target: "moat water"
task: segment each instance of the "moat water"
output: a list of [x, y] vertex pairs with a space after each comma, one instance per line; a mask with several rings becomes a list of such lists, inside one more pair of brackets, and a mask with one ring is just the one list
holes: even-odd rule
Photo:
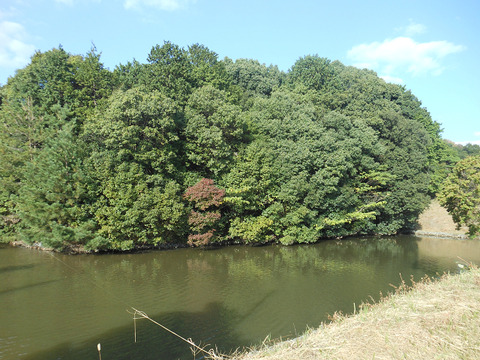
[[397, 236], [380, 238], [359, 238], [337, 241], [325, 241], [314, 245], [285, 247], [279, 246], [252, 247], [234, 246], [212, 250], [184, 249], [127, 254], [87, 255], [64, 255], [6, 246], [0, 247], [0, 359], [98, 359], [97, 344], [101, 344], [102, 360], [139, 359], [194, 359], [188, 344], [145, 319], [136, 321], [136, 343], [132, 308], [144, 311], [150, 318], [202, 346], [215, 347], [224, 352], [262, 342], [266, 338], [290, 338], [301, 334], [309, 327], [316, 327], [336, 311], [350, 313], [362, 303], [390, 291], [403, 280], [459, 271], [458, 262], [468, 261], [480, 264], [480, 241]]

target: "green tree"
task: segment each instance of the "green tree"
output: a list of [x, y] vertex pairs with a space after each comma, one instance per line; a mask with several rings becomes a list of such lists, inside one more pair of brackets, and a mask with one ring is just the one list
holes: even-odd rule
[[381, 161], [395, 178], [389, 189], [390, 194], [384, 210], [377, 220], [376, 233], [389, 234], [411, 230], [420, 214], [429, 202], [428, 188], [430, 183], [431, 169], [428, 159], [428, 149], [431, 142], [427, 132], [421, 124], [404, 117], [393, 111], [386, 111], [379, 114], [381, 121], [373, 127], [379, 132], [379, 142], [386, 149]]
[[438, 197], [440, 204], [445, 207], [452, 216], [454, 221], [458, 227], [464, 225], [468, 227], [468, 232], [470, 236], [474, 236], [480, 234], [480, 155], [465, 158], [457, 163], [453, 170], [444, 183]]
[[374, 131], [361, 121], [353, 120], [334, 112], [322, 118], [318, 118], [313, 105], [309, 102], [308, 97], [282, 90], [276, 92], [268, 99], [257, 99], [249, 116], [252, 131], [257, 140], [251, 143], [246, 150], [240, 153], [232, 170], [225, 178], [227, 193], [225, 201], [235, 215], [231, 222], [230, 235], [247, 242], [273, 240], [285, 244], [314, 242], [323, 237], [352, 235], [372, 231], [365, 224], [375, 219], [384, 202], [386, 196], [385, 187], [389, 185], [392, 177], [375, 162], [375, 156], [381, 155], [383, 147], [379, 147]]
[[309, 55], [297, 60], [290, 70], [288, 75], [291, 82], [296, 83], [301, 83], [312, 89], [319, 91], [323, 89], [333, 78], [335, 74], [334, 69], [331, 65], [331, 61], [329, 59], [320, 57], [317, 55]]
[[179, 104], [184, 105], [188, 97], [192, 90], [192, 84], [194, 81], [192, 73], [193, 67], [192, 63], [186, 50], [170, 42], [165, 41], [162, 46], [158, 45], [154, 46], [149, 54], [147, 59], [149, 64], [145, 67], [145, 75], [143, 78], [143, 85], [152, 90], [157, 90], [169, 97], [176, 100]]
[[218, 55], [203, 45], [198, 44], [194, 44], [188, 47], [188, 58], [192, 66], [192, 73], [193, 87], [196, 88], [209, 84], [221, 90], [226, 90], [230, 85], [230, 78], [226, 70], [225, 63], [222, 61], [218, 61]]
[[100, 227], [99, 234], [108, 240], [108, 248], [127, 250], [139, 245], [155, 245], [181, 239], [185, 232], [186, 224], [186, 213], [181, 196], [179, 167], [181, 157], [177, 154], [178, 137], [175, 119], [177, 115], [178, 107], [175, 102], [158, 91], [147, 91], [141, 88], [134, 88], [126, 91], [117, 91], [110, 97], [108, 106], [104, 111], [100, 111], [87, 122], [83, 136], [94, 148], [86, 164], [89, 172], [99, 185], [98, 199], [92, 210]]
[[97, 107], [103, 99], [108, 97], [112, 93], [114, 83], [113, 74], [104, 67], [100, 60], [101, 54], [97, 53], [96, 48], [93, 46], [86, 56], [71, 56], [70, 59], [75, 72], [74, 79], [75, 85], [73, 94], [74, 98], [70, 104], [75, 110], [75, 115], [83, 119]]
[[26, 174], [26, 168], [42, 151], [49, 139], [53, 139], [59, 129], [59, 124], [63, 123], [68, 111], [56, 105], [52, 109], [56, 114], [38, 114], [29, 97], [23, 102], [8, 98], [4, 101], [0, 110], [0, 232], [3, 241], [11, 241], [15, 235], [16, 228], [20, 220], [16, 211], [17, 198], [19, 190], [23, 186]]
[[185, 147], [188, 161], [193, 169], [204, 176], [218, 176], [228, 170], [235, 155], [242, 146], [246, 138], [246, 128], [240, 107], [228, 103], [226, 93], [208, 85], [194, 91], [188, 101], [185, 111], [186, 126], [185, 130], [186, 142]]
[[97, 107], [102, 99], [108, 97], [112, 92], [114, 83], [112, 73], [105, 69], [100, 61], [100, 56], [93, 47], [86, 56], [68, 54], [63, 48], [53, 49], [45, 52], [37, 52], [32, 58], [31, 63], [23, 69], [19, 70], [15, 76], [9, 79], [8, 83], [3, 90], [6, 101], [24, 103], [29, 102], [32, 106], [36, 116], [54, 115], [58, 106], [68, 110], [67, 117], [61, 120], [67, 122], [73, 121], [78, 125], [73, 131], [79, 132], [85, 117]]
[[86, 146], [74, 138], [71, 129], [64, 129], [48, 142], [45, 149], [32, 161], [26, 165], [24, 178], [18, 195], [16, 210], [21, 220], [19, 234], [20, 238], [28, 244], [39, 243], [43, 246], [62, 250], [77, 246], [87, 245], [90, 240], [99, 241], [95, 233], [97, 226], [89, 211], [91, 203], [94, 199], [93, 184], [84, 170], [83, 161], [87, 153]]
[[[404, 87], [386, 83], [372, 71], [356, 69], [318, 56], [307, 56], [299, 59], [287, 74], [253, 60], [218, 60], [218, 54], [197, 43], [185, 49], [170, 42], [152, 47], [146, 65], [135, 61], [117, 67], [113, 73], [105, 69], [95, 48], [83, 56], [69, 54], [61, 48], [35, 54], [30, 64], [20, 70], [0, 91], [0, 229], [3, 238], [20, 234], [31, 242], [38, 233], [44, 243], [59, 247], [82, 246], [91, 249], [128, 249], [174, 241], [185, 241], [190, 227], [192, 243], [216, 241], [226, 235], [239, 242], [277, 242], [285, 244], [314, 242], [321, 238], [366, 234], [392, 234], [409, 229], [458, 159], [478, 150], [473, 146], [456, 149], [441, 139], [441, 129], [416, 97]], [[200, 197], [188, 199], [194, 209], [189, 218], [189, 208], [182, 195], [201, 178], [209, 178], [227, 191], [222, 197], [221, 216], [217, 205], [200, 210]]]
[[257, 60], [245, 59], [237, 59], [234, 63], [231, 59], [225, 58], [225, 67], [227, 72], [231, 78], [234, 85], [237, 85], [246, 90], [251, 96], [268, 96], [277, 88], [282, 84], [285, 76], [278, 68], [279, 67], [273, 65], [267, 66], [258, 62]]
[[79, 105], [77, 96], [79, 90], [75, 77], [78, 67], [83, 65], [81, 58], [72, 56], [61, 48], [51, 50], [44, 53], [38, 52], [33, 56], [30, 64], [16, 73], [1, 90], [2, 94], [2, 102], [0, 110], [0, 212], [1, 216], [0, 225], [0, 231], [8, 240], [13, 233], [20, 220], [15, 210], [17, 196], [20, 190], [25, 184], [26, 169], [44, 149], [47, 143], [53, 141], [61, 129], [71, 123], [75, 123], [74, 127], [67, 127], [78, 135], [80, 126], [83, 121], [81, 117], [74, 118], [75, 110]]
[[473, 156], [480, 155], [480, 146], [476, 144], [467, 143], [466, 145], [457, 144], [447, 140], [445, 140], [450, 148], [451, 148], [457, 153], [459, 158], [463, 159], [469, 156]]
[[18, 71], [15, 76], [9, 79], [5, 90], [7, 98], [13, 100], [25, 101], [31, 99], [32, 105], [42, 113], [49, 113], [54, 105], [58, 105], [62, 106], [72, 103], [75, 84], [74, 77], [74, 68], [71, 57], [63, 48], [55, 49], [45, 52], [37, 52], [32, 56], [31, 63], [24, 68]]
[[[353, 119], [363, 119], [364, 123], [376, 132], [377, 144], [385, 150], [374, 158], [395, 179], [389, 186], [389, 200], [375, 222], [375, 229], [370, 230], [376, 233], [392, 234], [404, 230], [410, 230], [414, 225], [419, 214], [429, 201], [428, 197], [438, 185], [438, 180], [432, 181], [441, 177], [448, 165], [448, 157], [440, 159], [437, 153], [442, 147], [438, 123], [433, 122], [427, 111], [421, 107], [421, 102], [403, 87], [385, 82], [372, 71], [347, 67], [338, 62], [328, 63], [326, 80], [321, 85], [321, 91], [311, 83], [309, 75], [300, 82], [313, 90], [305, 93], [315, 106], [317, 113], [326, 116], [332, 110]], [[309, 68], [304, 64], [300, 69]], [[294, 84], [299, 89], [297, 80]], [[293, 69], [289, 75], [293, 77]], [[303, 78], [298, 76], [298, 80]]]
[[144, 77], [146, 76], [146, 70], [147, 66], [144, 64], [142, 64], [136, 60], [131, 61], [124, 65], [122, 64], [117, 65], [113, 73], [114, 82], [118, 85], [118, 88], [125, 91], [141, 84], [145, 83]]

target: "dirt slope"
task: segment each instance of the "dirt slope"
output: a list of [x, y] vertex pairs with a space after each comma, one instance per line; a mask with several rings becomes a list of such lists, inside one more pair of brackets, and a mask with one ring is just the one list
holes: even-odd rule
[[418, 222], [419, 222], [418, 233], [439, 233], [450, 234], [453, 236], [458, 236], [465, 235], [467, 229], [463, 227], [459, 230], [456, 229], [456, 226], [451, 217], [446, 210], [446, 209], [441, 206], [440, 205], [437, 200], [432, 200], [430, 205], [420, 216]]

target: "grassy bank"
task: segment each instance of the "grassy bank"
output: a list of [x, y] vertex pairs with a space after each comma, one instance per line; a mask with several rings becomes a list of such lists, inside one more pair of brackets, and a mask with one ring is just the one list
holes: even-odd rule
[[404, 286], [377, 304], [363, 306], [354, 316], [336, 316], [332, 323], [323, 325], [296, 339], [283, 342], [235, 356], [234, 359], [245, 360], [276, 359], [280, 360], [295, 359], [453, 359], [480, 359], [480, 270], [474, 269], [458, 275], [446, 275], [437, 281], [427, 281], [417, 284], [411, 290]]

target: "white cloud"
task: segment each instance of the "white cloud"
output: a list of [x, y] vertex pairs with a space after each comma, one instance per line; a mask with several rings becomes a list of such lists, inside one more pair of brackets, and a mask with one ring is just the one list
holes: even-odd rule
[[27, 34], [23, 26], [18, 23], [8, 21], [0, 22], [0, 67], [16, 68], [20, 68], [28, 63], [35, 50], [34, 45], [26, 43]]
[[347, 56], [355, 62], [354, 67], [360, 65], [372, 69], [390, 76], [397, 71], [406, 71], [414, 75], [429, 74], [438, 75], [442, 73], [444, 69], [441, 63], [442, 58], [450, 54], [456, 53], [465, 50], [464, 46], [454, 44], [447, 41], [436, 41], [419, 43], [408, 37], [399, 37], [392, 39], [388, 39], [382, 42], [375, 42], [368, 44], [362, 44], [355, 46], [348, 51]]
[[156, 8], [156, 9], [168, 11], [173, 11], [182, 9], [187, 8], [190, 3], [195, 3], [196, 0], [124, 0], [124, 6], [126, 10], [133, 9], [138, 10], [144, 7]]

